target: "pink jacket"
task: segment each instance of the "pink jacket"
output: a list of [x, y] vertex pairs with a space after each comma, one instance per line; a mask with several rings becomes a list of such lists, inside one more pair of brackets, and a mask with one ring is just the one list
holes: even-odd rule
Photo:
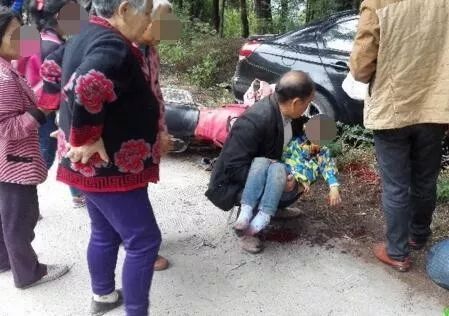
[[27, 81], [32, 88], [37, 97], [39, 98], [42, 88], [43, 82], [40, 73], [41, 63], [41, 58], [38, 54], [27, 57], [21, 58], [18, 60], [11, 63], [14, 67]]
[[38, 136], [38, 129], [41, 124], [45, 123], [46, 118], [44, 114], [36, 108], [36, 100], [33, 92], [24, 79], [22, 79], [17, 71], [13, 69], [12, 65], [4, 59], [0, 58], [0, 182], [13, 183], [28, 185], [36, 185], [43, 182], [46, 178], [47, 174], [47, 170], [40, 152]]

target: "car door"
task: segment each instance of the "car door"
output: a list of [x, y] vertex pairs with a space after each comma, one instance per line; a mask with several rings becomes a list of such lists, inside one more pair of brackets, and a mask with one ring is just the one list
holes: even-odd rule
[[358, 16], [352, 16], [337, 21], [322, 28], [319, 33], [318, 40], [318, 44], [320, 48], [320, 56], [322, 63], [326, 70], [329, 79], [332, 84], [334, 90], [332, 94], [335, 96], [337, 104], [345, 109], [348, 121], [361, 121], [363, 103], [355, 101], [349, 98], [342, 88], [342, 83], [349, 71], [349, 58], [353, 45], [354, 40], [357, 30], [358, 20]]

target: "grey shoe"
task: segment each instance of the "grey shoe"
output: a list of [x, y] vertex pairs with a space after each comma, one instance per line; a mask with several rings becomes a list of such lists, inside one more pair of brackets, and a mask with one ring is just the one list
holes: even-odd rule
[[49, 282], [56, 280], [68, 273], [70, 269], [70, 267], [65, 265], [47, 265], [47, 274], [45, 275], [39, 280], [31, 284], [21, 287], [21, 289], [26, 289], [40, 285]]
[[98, 302], [92, 299], [91, 308], [91, 315], [94, 316], [101, 316], [114, 309], [120, 307], [123, 303], [123, 295], [121, 290], [116, 290], [118, 297], [117, 301], [112, 303], [108, 303]]

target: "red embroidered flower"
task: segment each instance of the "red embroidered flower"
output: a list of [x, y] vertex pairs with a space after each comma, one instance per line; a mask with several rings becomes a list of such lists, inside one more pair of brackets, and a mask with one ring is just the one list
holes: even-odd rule
[[139, 173], [143, 171], [144, 167], [144, 161], [151, 156], [151, 145], [147, 143], [143, 140], [130, 140], [130, 141], [123, 143], [119, 152], [114, 155], [115, 164], [119, 169], [120, 172], [127, 173]]
[[108, 163], [101, 159], [100, 155], [97, 153], [96, 153], [89, 159], [88, 164], [88, 165], [92, 165], [96, 168], [100, 168], [107, 167], [108, 165]]
[[102, 125], [92, 126], [94, 125], [87, 125], [78, 128], [72, 127], [70, 131], [69, 140], [70, 144], [77, 147], [84, 145], [87, 143], [93, 143], [97, 141], [102, 135], [103, 127]]
[[80, 173], [84, 176], [87, 177], [91, 177], [95, 176], [96, 173], [94, 167], [90, 165], [79, 163], [81, 162], [76, 162], [78, 163], [73, 163], [71, 164], [71, 168], [75, 171], [79, 172]]
[[56, 84], [60, 81], [61, 75], [61, 68], [55, 61], [51, 60], [46, 60], [41, 66], [40, 71], [40, 75], [43, 79], [45, 81]]
[[82, 174], [83, 176], [88, 177], [92, 177], [96, 175], [96, 168], [100, 168], [107, 167], [108, 163], [102, 160], [99, 154], [97, 153], [91, 157], [87, 163], [88, 164], [82, 164], [81, 162], [73, 163], [71, 164], [71, 168], [75, 171], [76, 171]]
[[75, 91], [77, 102], [85, 106], [86, 110], [91, 113], [94, 114], [101, 112], [104, 103], [110, 103], [116, 100], [117, 97], [114, 91], [114, 85], [112, 81], [106, 78], [104, 74], [100, 72], [95, 70], [91, 70], [85, 75], [79, 77], [76, 81]]

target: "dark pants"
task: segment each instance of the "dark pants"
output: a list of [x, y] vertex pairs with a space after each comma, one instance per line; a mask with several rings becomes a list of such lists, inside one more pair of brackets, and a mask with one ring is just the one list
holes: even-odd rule
[[382, 199], [387, 225], [387, 249], [390, 257], [397, 260], [402, 260], [409, 255], [408, 239], [412, 238], [418, 241], [427, 239], [431, 233], [430, 226], [436, 203], [436, 185], [441, 163], [442, 147], [442, 141], [445, 129], [445, 125], [435, 124], [420, 124], [398, 129], [374, 131], [374, 136], [377, 158], [381, 176], [383, 190]]
[[154, 216], [151, 204], [148, 197], [147, 187], [133, 191], [116, 193], [95, 193], [85, 192], [88, 210], [91, 220], [91, 236], [87, 256], [93, 292], [98, 295], [110, 294], [115, 288], [115, 271], [119, 246], [123, 242], [126, 254], [123, 270], [122, 280], [126, 311], [128, 316], [143, 316], [148, 315], [149, 301], [149, 293], [152, 280], [154, 263], [158, 253], [161, 242], [161, 234]]
[[33, 283], [41, 279], [46, 274], [46, 266], [39, 263], [35, 252], [31, 244], [35, 236], [34, 231], [38, 218], [39, 212], [38, 199], [36, 186], [32, 186], [4, 183], [0, 183], [0, 270], [11, 268], [13, 274], [15, 285], [20, 288]]

